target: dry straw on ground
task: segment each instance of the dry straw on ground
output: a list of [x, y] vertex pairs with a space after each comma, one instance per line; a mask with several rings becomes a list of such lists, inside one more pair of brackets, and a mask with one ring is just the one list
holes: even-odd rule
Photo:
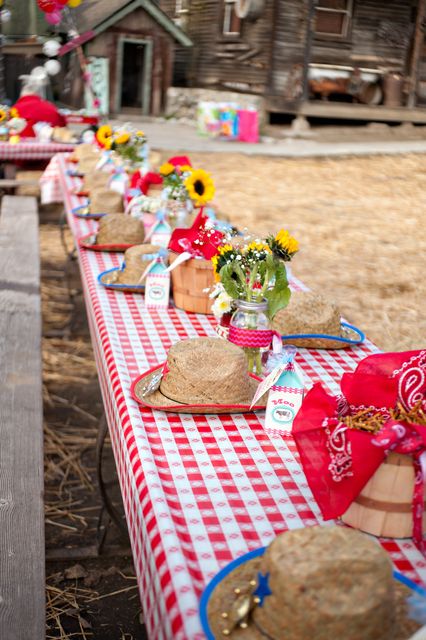
[[426, 224], [424, 220], [424, 210], [426, 203], [426, 157], [421, 155], [383, 156], [330, 159], [279, 159], [228, 154], [191, 154], [192, 163], [212, 172], [216, 183], [216, 203], [238, 227], [247, 227], [263, 233], [286, 227], [300, 240], [301, 249], [293, 264], [293, 272], [312, 288], [322, 292], [337, 302], [346, 318], [361, 327], [382, 350], [404, 350], [424, 347], [426, 334], [425, 300], [426, 296], [425, 262], [426, 244]]

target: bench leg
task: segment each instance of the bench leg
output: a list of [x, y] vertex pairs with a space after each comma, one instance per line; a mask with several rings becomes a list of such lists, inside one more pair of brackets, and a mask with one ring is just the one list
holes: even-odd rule
[[102, 522], [103, 512], [106, 511], [109, 517], [110, 521], [114, 522], [123, 537], [128, 538], [128, 533], [127, 528], [108, 495], [102, 472], [103, 452], [105, 441], [108, 431], [108, 424], [104, 413], [101, 418], [99, 424], [96, 447], [96, 469], [99, 489], [103, 505], [100, 514], [98, 524], [99, 554], [101, 552], [105, 539], [107, 528], [106, 526], [101, 535], [99, 535], [102, 527]]

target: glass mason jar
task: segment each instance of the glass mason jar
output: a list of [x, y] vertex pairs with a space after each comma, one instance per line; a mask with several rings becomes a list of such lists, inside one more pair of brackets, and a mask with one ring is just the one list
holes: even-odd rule
[[164, 211], [166, 219], [172, 229], [177, 228], [184, 228], [189, 226], [190, 220], [190, 216], [193, 211], [193, 205], [191, 199], [182, 199], [173, 197], [169, 194], [168, 189], [164, 189], [162, 193], [161, 204], [161, 209]]
[[271, 331], [268, 318], [266, 314], [268, 306], [267, 301], [255, 302], [240, 300], [235, 301], [237, 309], [233, 314], [230, 323], [229, 340], [242, 347], [246, 353], [249, 373], [254, 373], [261, 376], [262, 370], [262, 363], [266, 361], [269, 350], [271, 338]]

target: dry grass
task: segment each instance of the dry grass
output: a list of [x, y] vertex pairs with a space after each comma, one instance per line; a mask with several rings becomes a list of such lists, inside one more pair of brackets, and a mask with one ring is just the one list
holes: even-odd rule
[[330, 159], [276, 159], [223, 154], [191, 154], [192, 164], [202, 166], [213, 173], [217, 189], [216, 204], [240, 227], [246, 226], [261, 233], [278, 230], [282, 226], [287, 227], [300, 241], [301, 249], [293, 264], [293, 272], [312, 288], [322, 292], [338, 302], [344, 315], [360, 327], [384, 350], [404, 350], [424, 347], [426, 331], [425, 303], [426, 295], [426, 281], [424, 275], [426, 244], [426, 225], [424, 221], [424, 209], [426, 202], [426, 181], [425, 156], [417, 155]]

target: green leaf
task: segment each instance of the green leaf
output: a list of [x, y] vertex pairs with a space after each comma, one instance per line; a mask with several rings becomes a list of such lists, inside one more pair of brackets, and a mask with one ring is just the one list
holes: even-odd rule
[[265, 296], [268, 301], [268, 315], [271, 321], [279, 310], [286, 307], [290, 301], [291, 293], [288, 283], [287, 275], [285, 265], [280, 261], [274, 260], [275, 279], [275, 283], [273, 288], [265, 292]]
[[291, 295], [291, 291], [287, 284], [287, 286], [285, 289], [279, 290], [275, 287], [271, 290], [265, 291], [265, 296], [268, 301], [268, 316], [271, 321], [280, 309], [285, 308], [288, 304], [290, 300]]
[[240, 296], [237, 281], [232, 277], [234, 269], [232, 264], [226, 264], [221, 268], [220, 273], [220, 278], [226, 292], [234, 299], [238, 299]]

